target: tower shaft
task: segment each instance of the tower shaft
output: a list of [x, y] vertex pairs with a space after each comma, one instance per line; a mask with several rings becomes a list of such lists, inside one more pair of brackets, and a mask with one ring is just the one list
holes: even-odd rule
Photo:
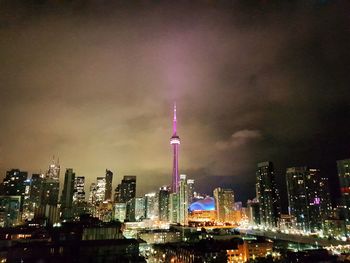
[[177, 134], [177, 127], [176, 108], [176, 104], [174, 104], [174, 109], [173, 128], [173, 134], [170, 140], [170, 144], [172, 145], [173, 149], [173, 163], [172, 180], [172, 184], [171, 189], [173, 193], [177, 193], [179, 188], [179, 174], [178, 163], [179, 151], [180, 139], [178, 135]]

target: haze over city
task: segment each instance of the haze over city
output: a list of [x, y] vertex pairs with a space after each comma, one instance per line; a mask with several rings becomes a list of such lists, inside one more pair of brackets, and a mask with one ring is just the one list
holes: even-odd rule
[[45, 171], [53, 155], [60, 157], [61, 169], [74, 168], [77, 174], [86, 177], [87, 185], [110, 169], [116, 174], [114, 182], [120, 181], [123, 175], [138, 175], [137, 191], [142, 194], [171, 182], [172, 156], [169, 140], [172, 134], [172, 108], [175, 101], [178, 107], [178, 132], [181, 137], [179, 171], [194, 179], [199, 191], [212, 192], [212, 185], [233, 187], [239, 199], [244, 200], [255, 196], [255, 173], [257, 161], [272, 160], [276, 165], [276, 180], [283, 185], [286, 167], [309, 165], [319, 168], [330, 180], [333, 196], [337, 197], [336, 160], [350, 157], [349, 124], [349, 29], [348, 2], [344, 1], [259, 1], [235, 1], [218, 4], [207, 2], [181, 2], [174, 7], [169, 3], [110, 4], [105, 1], [71, 1], [60, 4], [54, 1], [38, 2], [5, 1], [1, 3], [0, 34], [0, 121], [1, 125], [0, 148], [0, 161], [1, 177], [11, 168], [18, 168], [32, 172]]

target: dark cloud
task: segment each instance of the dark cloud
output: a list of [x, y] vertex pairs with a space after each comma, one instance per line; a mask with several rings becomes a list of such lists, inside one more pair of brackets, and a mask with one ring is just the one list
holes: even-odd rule
[[53, 154], [60, 156], [62, 167], [74, 167], [79, 175], [85, 175], [90, 183], [108, 167], [117, 173], [117, 181], [125, 174], [138, 174], [138, 190], [140, 194], [170, 182], [171, 166], [171, 154], [169, 140], [171, 133], [171, 108], [174, 101], [178, 103], [179, 133], [182, 140], [180, 158], [181, 171], [196, 179], [200, 190], [210, 192], [215, 185], [231, 187], [238, 191], [237, 200], [254, 197], [255, 168], [257, 161], [272, 160], [276, 164], [278, 180], [283, 188], [285, 167], [296, 165], [310, 165], [320, 167], [331, 180], [334, 195], [336, 184], [335, 160], [349, 156], [349, 71], [349, 3], [345, 1], [250, 1], [198, 1], [173, 3], [152, 1], [141, 1], [137, 4], [123, 2], [95, 1], [1, 1], [0, 8], [0, 120], [1, 125], [0, 148], [2, 170], [14, 167], [35, 171], [45, 168]]

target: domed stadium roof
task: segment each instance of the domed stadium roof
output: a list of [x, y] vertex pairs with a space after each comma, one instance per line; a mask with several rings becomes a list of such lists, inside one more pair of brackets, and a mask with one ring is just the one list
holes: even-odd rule
[[201, 200], [195, 202], [190, 205], [189, 209], [191, 212], [196, 210], [207, 211], [211, 211], [215, 210], [215, 201], [213, 197], [206, 197], [205, 199]]

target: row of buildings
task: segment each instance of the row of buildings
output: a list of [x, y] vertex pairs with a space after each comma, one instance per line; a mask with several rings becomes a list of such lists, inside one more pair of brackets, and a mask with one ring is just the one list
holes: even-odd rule
[[336, 225], [341, 228], [345, 228], [350, 223], [350, 200], [349, 196], [350, 190], [350, 159], [337, 161], [338, 172], [341, 188], [342, 199], [335, 209], [332, 208], [329, 191], [328, 178], [321, 175], [321, 170], [307, 167], [295, 167], [287, 168], [286, 173], [286, 179], [288, 203], [288, 215], [281, 214], [281, 205], [280, 194], [276, 186], [273, 163], [269, 162], [263, 162], [258, 164], [256, 176], [256, 199], [247, 202], [248, 211], [250, 211], [252, 223], [260, 225], [269, 228], [293, 228], [305, 232], [315, 232], [324, 231], [329, 232], [330, 225]]

